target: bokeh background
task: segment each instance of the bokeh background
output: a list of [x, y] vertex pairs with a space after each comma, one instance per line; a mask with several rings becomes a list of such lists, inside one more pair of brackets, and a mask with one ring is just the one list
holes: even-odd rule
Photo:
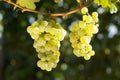
[[[54, 19], [58, 22], [67, 30], [69, 35], [69, 26], [75, 21], [81, 19], [81, 15], [80, 12], [70, 15], [64, 18], [60, 17], [50, 17], [28, 12], [23, 13], [19, 10], [14, 11], [12, 6], [2, 1], [0, 1], [0, 80], [120, 80], [120, 3], [117, 4], [117, 6], [119, 11], [115, 14], [110, 14], [108, 9], [104, 9], [100, 7], [99, 8], [96, 4], [92, 4], [89, 8], [89, 12], [96, 11], [99, 13], [99, 21], [100, 19], [99, 26], [99, 33], [94, 36], [91, 43], [96, 53], [97, 54], [88, 61], [86, 61], [82, 58], [77, 58], [72, 52], [71, 44], [70, 44], [68, 35], [66, 36], [64, 41], [61, 44], [60, 52], [61, 52], [60, 60], [57, 67], [50, 72], [44, 71], [37, 67], [36, 64], [37, 60], [38, 60], [36, 51], [35, 50], [32, 45], [33, 41], [28, 33], [27, 34], [26, 28], [33, 22], [37, 20], [41, 19], [45, 20]], [[40, 3], [36, 3], [37, 7], [37, 11], [38, 10], [46, 12], [66, 12], [71, 10], [77, 7], [78, 5], [76, 1], [77, 0], [63, 0], [65, 1], [58, 4], [57, 4], [52, 0], [41, 0], [41, 2]]]

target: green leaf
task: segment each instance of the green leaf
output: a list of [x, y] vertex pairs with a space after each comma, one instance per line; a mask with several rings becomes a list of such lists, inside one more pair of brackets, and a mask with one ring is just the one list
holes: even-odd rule
[[94, 0], [94, 2], [98, 4], [99, 5], [100, 5], [104, 8], [109, 8], [110, 9], [110, 13], [113, 14], [113, 13], [117, 13], [117, 11], [118, 11], [116, 6], [114, 5], [118, 2], [120, 1], [118, 0]]
[[116, 13], [117, 13], [118, 9], [117, 8], [113, 3], [110, 7], [110, 12], [111, 14]]
[[35, 7], [35, 2], [39, 2], [41, 0], [17, 0], [16, 3], [17, 4], [18, 4], [23, 7], [29, 8], [30, 9], [35, 10], [36, 6]]

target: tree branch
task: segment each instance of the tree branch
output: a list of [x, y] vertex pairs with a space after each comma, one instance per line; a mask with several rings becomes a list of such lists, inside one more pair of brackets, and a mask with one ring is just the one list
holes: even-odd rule
[[[87, 5], [81, 5], [77, 8], [73, 10], [67, 12], [59, 13], [47, 13], [34, 10], [23, 7], [15, 3], [10, 0], [2, 0], [12, 5], [17, 7], [23, 12], [30, 12], [44, 15], [49, 16], [55, 16], [53, 17], [58, 16], [66, 16], [77, 12], [80, 11], [81, 8], [85, 6], [89, 6]], [[84, 0], [80, 0], [82, 1]]]

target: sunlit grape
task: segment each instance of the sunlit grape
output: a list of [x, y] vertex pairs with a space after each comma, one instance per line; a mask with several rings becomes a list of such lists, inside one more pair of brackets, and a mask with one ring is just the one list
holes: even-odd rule
[[93, 20], [91, 16], [89, 15], [83, 15], [83, 21], [85, 21], [87, 23], [91, 23]]
[[96, 12], [92, 12], [92, 17], [98, 17], [98, 13]]
[[91, 51], [87, 53], [90, 55], [93, 56], [95, 55], [95, 52], [93, 51]]
[[79, 3], [80, 3], [80, 0], [75, 0]]
[[86, 24], [84, 21], [78, 21], [78, 25], [80, 26], [77, 26], [81, 28], [81, 29], [85, 28]]
[[88, 60], [92, 57], [88, 54], [86, 54], [84, 57], [85, 60]]
[[95, 26], [97, 25], [90, 24], [86, 26], [86, 33], [89, 34], [96, 34], [98, 31], [98, 27]]
[[81, 36], [80, 38], [80, 42], [84, 44], [89, 44], [91, 40], [92, 39], [88, 36]]
[[54, 0], [55, 3], [58, 3], [62, 1], [63, 0]]
[[81, 10], [82, 15], [83, 14], [87, 14], [88, 12], [88, 11], [87, 7], [83, 7]]

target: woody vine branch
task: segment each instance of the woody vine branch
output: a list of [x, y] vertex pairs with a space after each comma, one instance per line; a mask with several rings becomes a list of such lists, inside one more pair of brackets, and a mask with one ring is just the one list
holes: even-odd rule
[[[81, 8], [85, 6], [87, 7], [91, 5], [90, 4], [86, 5], [85, 1], [86, 2], [85, 0], [80, 0], [80, 4], [79, 7], [78, 7], [75, 9], [67, 12], [57, 13], [48, 13], [34, 10], [23, 7], [15, 3], [10, 0], [3, 0], [4, 2], [8, 2], [7, 3], [17, 7], [18, 8], [23, 12], [30, 12], [43, 15], [56, 17], [59, 16], [63, 16], [63, 17], [77, 12], [80, 11]], [[93, 1], [94, 0], [91, 0], [91, 4]], [[83, 3], [83, 1], [84, 1], [84, 2]]]

